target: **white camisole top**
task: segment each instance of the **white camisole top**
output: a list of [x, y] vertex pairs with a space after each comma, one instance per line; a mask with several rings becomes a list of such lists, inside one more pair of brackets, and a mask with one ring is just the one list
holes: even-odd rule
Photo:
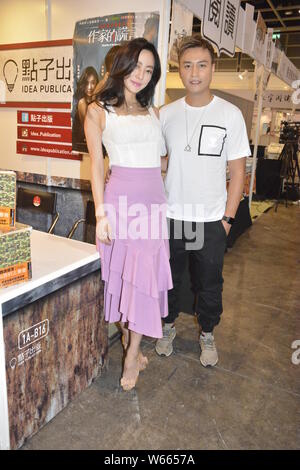
[[118, 115], [112, 107], [108, 113], [105, 109], [106, 121], [105, 129], [102, 134], [102, 139], [109, 157], [109, 166], [116, 166], [136, 168], [155, 168], [161, 166], [161, 157], [167, 154], [160, 122], [155, 113], [152, 107], [148, 108], [149, 113], [145, 115]]

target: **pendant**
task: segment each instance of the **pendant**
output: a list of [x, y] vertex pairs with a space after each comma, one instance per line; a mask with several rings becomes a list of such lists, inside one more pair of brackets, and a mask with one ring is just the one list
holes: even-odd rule
[[191, 147], [188, 143], [184, 149], [184, 151], [191, 152]]

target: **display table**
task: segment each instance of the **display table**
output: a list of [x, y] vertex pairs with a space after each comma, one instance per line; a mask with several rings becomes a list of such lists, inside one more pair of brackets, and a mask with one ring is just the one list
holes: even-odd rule
[[59, 412], [101, 372], [101, 368], [105, 365], [107, 350], [107, 329], [103, 316], [103, 290], [100, 275], [100, 259], [94, 245], [64, 238], [33, 230], [31, 239], [32, 261], [32, 279], [28, 282], [0, 290], [0, 449], [12, 449], [19, 448], [27, 438], [36, 432]]

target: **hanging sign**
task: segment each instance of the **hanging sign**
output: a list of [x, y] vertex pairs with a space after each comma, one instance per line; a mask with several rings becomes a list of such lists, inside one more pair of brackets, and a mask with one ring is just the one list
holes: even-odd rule
[[292, 86], [292, 83], [300, 77], [299, 72], [297, 68], [287, 57], [284, 52], [285, 51], [282, 51], [277, 70], [277, 76], [285, 82]]
[[272, 37], [273, 39], [273, 28], [268, 28], [267, 30], [266, 49], [266, 55], [265, 66], [267, 70], [271, 71], [272, 60], [274, 52], [274, 47], [275, 47]]
[[242, 52], [244, 49], [244, 41], [245, 33], [244, 35], [245, 27], [245, 11], [241, 6], [239, 9], [239, 15], [237, 31], [236, 40], [236, 45]]
[[172, 17], [170, 38], [169, 57], [169, 62], [175, 65], [178, 65], [178, 60], [177, 49], [180, 41], [186, 36], [192, 35], [193, 17], [193, 13], [183, 5], [177, 0], [174, 0], [172, 6]]
[[244, 24], [244, 28], [243, 47], [242, 51], [252, 57], [251, 52], [252, 50], [253, 40], [254, 36], [255, 38], [256, 24], [253, 19], [255, 7], [252, 5], [248, 3], [246, 3], [245, 13]]
[[233, 57], [235, 53], [236, 36], [237, 32], [239, 10], [240, 6], [240, 0], [205, 0], [203, 21], [202, 19], [201, 26], [202, 36], [215, 45], [217, 49], [218, 57], [221, 52]]
[[267, 28], [260, 11], [258, 14], [256, 25], [256, 31], [255, 35], [253, 39], [253, 43], [252, 47], [251, 56], [254, 57], [257, 62], [264, 65], [266, 60], [266, 49], [267, 43], [266, 38]]
[[271, 67], [271, 72], [277, 75], [277, 71], [279, 64], [281, 56], [282, 48], [282, 46], [278, 38], [277, 40], [276, 38], [275, 43], [272, 47], [273, 49]]

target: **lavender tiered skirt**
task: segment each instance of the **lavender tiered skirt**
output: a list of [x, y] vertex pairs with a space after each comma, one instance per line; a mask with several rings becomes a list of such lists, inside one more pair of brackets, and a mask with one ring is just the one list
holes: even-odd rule
[[100, 253], [102, 278], [105, 283], [104, 294], [105, 319], [109, 322], [128, 322], [128, 328], [138, 333], [157, 338], [162, 338], [161, 318], [168, 316], [168, 291], [173, 287], [169, 261], [169, 244], [165, 212], [166, 201], [160, 168], [130, 168], [113, 166], [109, 181], [106, 186], [104, 194], [104, 201], [108, 206], [107, 214], [113, 230], [113, 237], [110, 246], [97, 241], [97, 246]]

